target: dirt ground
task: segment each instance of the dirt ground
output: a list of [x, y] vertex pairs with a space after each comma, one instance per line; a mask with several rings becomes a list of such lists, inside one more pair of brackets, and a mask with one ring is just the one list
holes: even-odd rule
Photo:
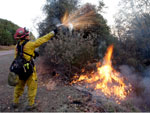
[[[92, 99], [92, 95], [90, 93], [76, 89], [76, 88], [69, 85], [66, 85], [62, 82], [58, 80], [52, 79], [54, 78], [48, 77], [51, 75], [42, 75], [48, 78], [46, 81], [42, 81], [40, 75], [37, 76], [39, 76], [38, 83], [38, 90], [36, 98], [37, 108], [31, 111], [40, 112], [69, 112], [88, 111], [104, 111], [102, 108], [94, 106], [93, 108], [92, 101], [95, 102]], [[14, 87], [8, 86], [7, 79], [9, 71], [9, 67], [13, 59], [13, 55], [12, 53], [8, 54], [5, 54], [5, 55], [1, 53], [0, 58], [0, 78], [1, 76], [0, 83], [0, 112], [4, 112], [21, 111], [28, 111], [24, 108], [26, 108], [28, 102], [27, 99], [27, 88], [25, 88], [24, 94], [21, 96], [20, 101], [19, 108], [17, 109], [13, 109], [12, 107], [13, 91]]]
[[[45, 68], [39, 63], [40, 59], [40, 56], [36, 61], [37, 66], [38, 70], [37, 69], [38, 75], [38, 89], [36, 98], [35, 102], [38, 106], [33, 110], [31, 111], [36, 112], [121, 112], [126, 112], [126, 111], [130, 112], [141, 111], [138, 109], [129, 102], [126, 102], [121, 105], [119, 105], [104, 96], [103, 94], [99, 96], [95, 96], [92, 92], [87, 91], [82, 85], [82, 88], [81, 88], [77, 86], [72, 86], [67, 84], [63, 82], [60, 78], [61, 75], [55, 76], [50, 75], [52, 74], [47, 74], [41, 73], [41, 69]], [[20, 102], [19, 106], [16, 110], [12, 107], [13, 93], [14, 87], [9, 86], [7, 82], [7, 79], [9, 71], [9, 67], [11, 63], [13, 60], [13, 52], [8, 51], [4, 53], [0, 52], [0, 103], [0, 112], [27, 112], [26, 107], [28, 103], [27, 96], [27, 86], [22, 96], [20, 98]]]

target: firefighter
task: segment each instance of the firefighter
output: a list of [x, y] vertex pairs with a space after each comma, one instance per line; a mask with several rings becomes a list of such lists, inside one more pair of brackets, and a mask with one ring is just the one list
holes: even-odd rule
[[[16, 108], [18, 107], [19, 103], [19, 97], [23, 94], [25, 85], [29, 86], [28, 87], [28, 104], [27, 109], [29, 110], [35, 108], [35, 98], [37, 91], [37, 78], [36, 67], [34, 64], [33, 72], [28, 78], [27, 80], [23, 80], [19, 79], [19, 81], [17, 85], [15, 86], [14, 90], [13, 107]], [[34, 41], [29, 41], [24, 45], [23, 52], [27, 53], [27, 54], [23, 54], [24, 58], [28, 61], [32, 60], [31, 59], [31, 56], [28, 56], [31, 55], [34, 56], [35, 55], [34, 50], [35, 52], [35, 48], [37, 48], [41, 45], [49, 40], [57, 33], [58, 29], [57, 27], [54, 31], [52, 31], [44, 36]], [[29, 31], [25, 28], [21, 28], [17, 29], [15, 34], [14, 37], [16, 40], [20, 40], [20, 45], [26, 40], [30, 40], [29, 33]], [[15, 54], [15, 59], [17, 56], [17, 49], [16, 47]], [[27, 55], [28, 53], [29, 55]]]

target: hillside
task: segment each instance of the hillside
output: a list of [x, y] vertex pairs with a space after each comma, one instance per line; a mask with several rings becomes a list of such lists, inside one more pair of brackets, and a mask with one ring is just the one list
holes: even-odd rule
[[12, 45], [16, 43], [13, 37], [14, 34], [16, 30], [19, 26], [10, 21], [3, 19], [0, 18], [0, 45]]
[[[8, 20], [2, 19], [0, 17], [0, 45], [4, 45], [7, 46], [16, 44], [16, 41], [14, 39], [14, 34], [16, 31], [20, 26], [19, 26], [12, 22]], [[31, 31], [30, 36], [33, 41], [35, 38], [33, 34], [32, 33]]]

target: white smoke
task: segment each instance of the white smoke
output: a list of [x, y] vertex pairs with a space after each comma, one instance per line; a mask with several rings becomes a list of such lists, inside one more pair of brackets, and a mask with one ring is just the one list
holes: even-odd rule
[[132, 100], [133, 104], [137, 106], [137, 107], [143, 111], [148, 110], [148, 111], [150, 110], [149, 105], [150, 107], [150, 67], [149, 67], [146, 69], [141, 73], [137, 72], [133, 67], [130, 67], [126, 65], [123, 65], [119, 67], [120, 71], [120, 73], [126, 77], [128, 81], [132, 84], [133, 90], [132, 94], [130, 95], [131, 96], [127, 98], [130, 100]]

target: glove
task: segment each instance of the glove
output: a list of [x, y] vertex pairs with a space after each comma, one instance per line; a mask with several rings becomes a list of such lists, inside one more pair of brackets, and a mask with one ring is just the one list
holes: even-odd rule
[[56, 36], [57, 32], [58, 34], [58, 28], [57, 27], [53, 30]]
[[53, 30], [55, 33], [55, 35], [59, 32], [57, 31], [61, 31], [60, 30], [63, 25], [61, 24], [57, 24], [55, 29]]

